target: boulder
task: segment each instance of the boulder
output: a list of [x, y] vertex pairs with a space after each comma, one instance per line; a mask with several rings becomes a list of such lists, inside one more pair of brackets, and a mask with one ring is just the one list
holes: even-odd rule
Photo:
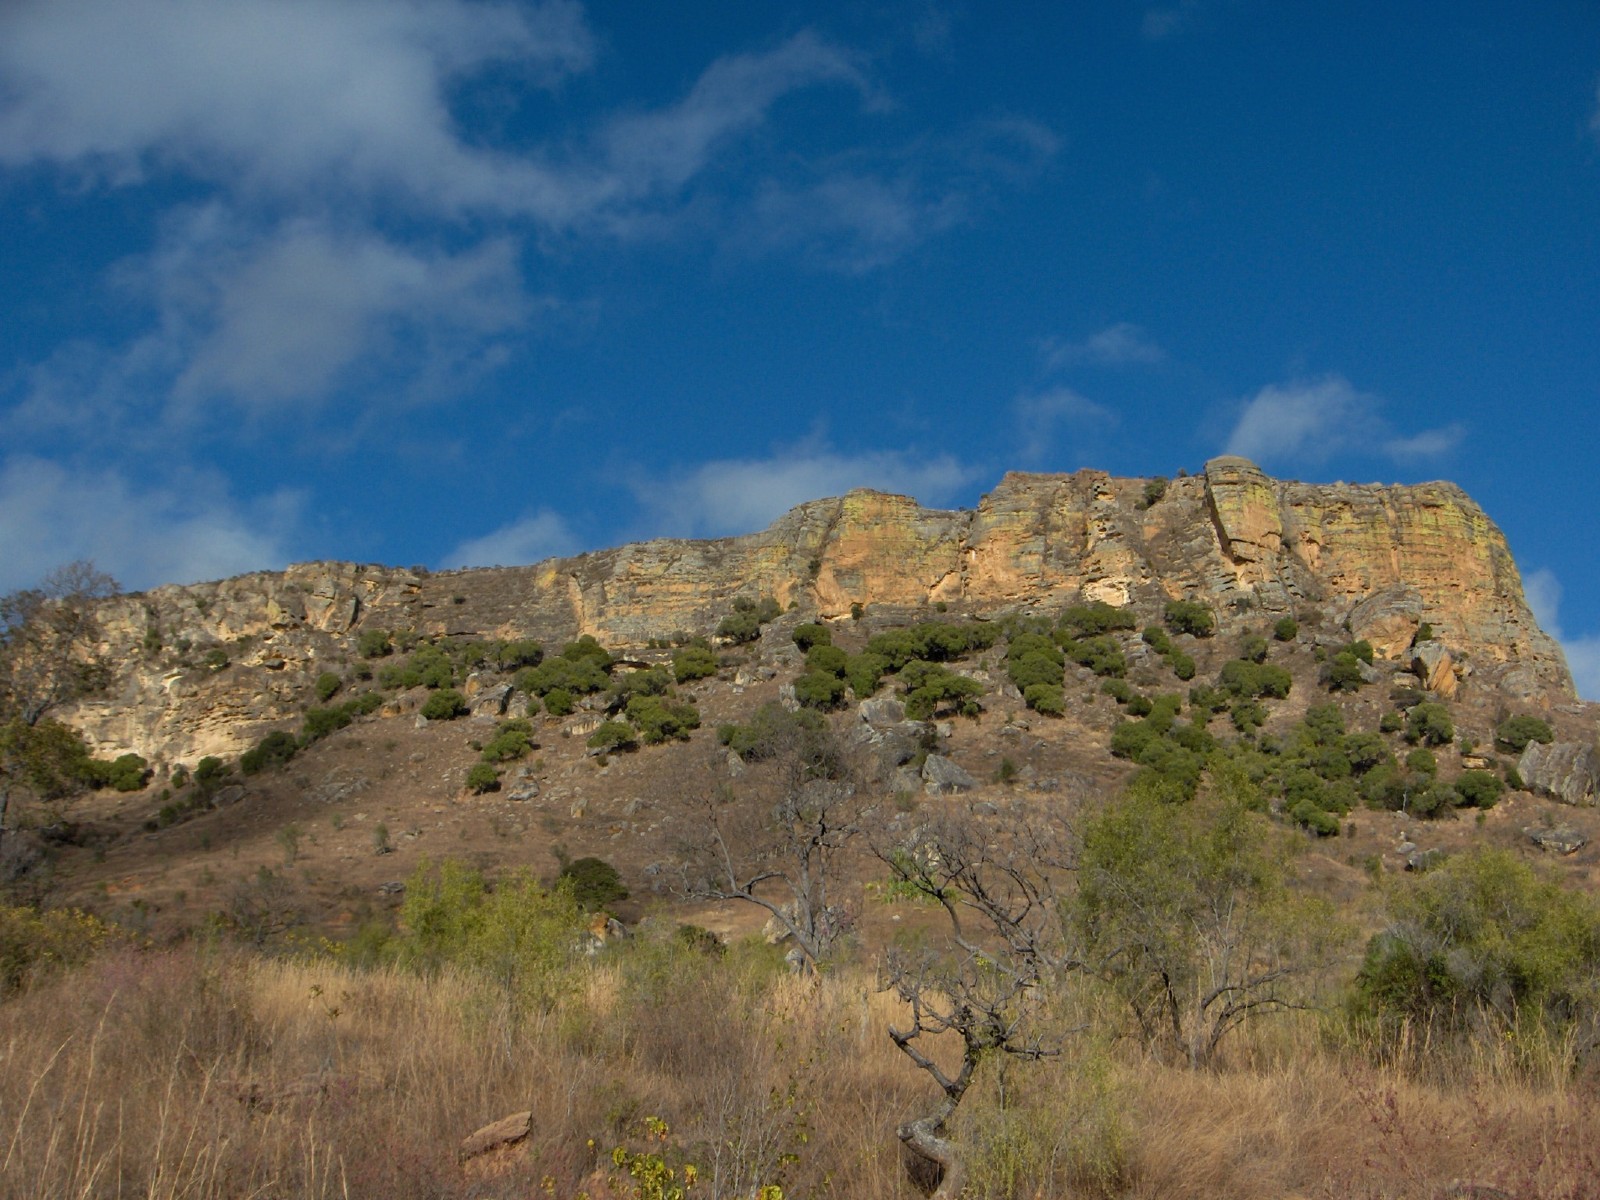
[[978, 787], [977, 780], [953, 761], [940, 755], [930, 754], [924, 763], [921, 773], [924, 789], [930, 795], [958, 794], [974, 790]]
[[862, 701], [858, 710], [860, 719], [869, 725], [876, 727], [885, 727], [899, 725], [905, 721], [904, 705], [897, 698], [886, 696], [870, 698]]
[[1455, 660], [1450, 650], [1441, 642], [1430, 640], [1419, 644], [1412, 650], [1410, 669], [1427, 689], [1447, 699], [1454, 695], [1456, 688]]
[[473, 696], [469, 706], [471, 719], [476, 722], [492, 722], [501, 719], [507, 711], [513, 688], [508, 684], [502, 684], [497, 686], [483, 689]]
[[1587, 838], [1572, 826], [1557, 826], [1555, 827], [1526, 827], [1523, 831], [1530, 841], [1544, 850], [1565, 855], [1573, 854], [1587, 843]]
[[1591, 745], [1575, 743], [1557, 742], [1547, 745], [1530, 741], [1518, 761], [1518, 772], [1529, 789], [1571, 805], [1594, 806], [1600, 791], [1600, 757]]
[[533, 1114], [530, 1109], [510, 1115], [477, 1130], [462, 1141], [458, 1150], [458, 1158], [463, 1162], [517, 1143], [525, 1139], [531, 1131]]

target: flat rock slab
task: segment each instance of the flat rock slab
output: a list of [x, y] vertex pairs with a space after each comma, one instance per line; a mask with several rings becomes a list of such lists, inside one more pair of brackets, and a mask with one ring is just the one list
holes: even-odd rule
[[463, 1162], [520, 1142], [528, 1136], [531, 1131], [533, 1113], [529, 1109], [505, 1117], [472, 1133], [460, 1145], [458, 1155]]

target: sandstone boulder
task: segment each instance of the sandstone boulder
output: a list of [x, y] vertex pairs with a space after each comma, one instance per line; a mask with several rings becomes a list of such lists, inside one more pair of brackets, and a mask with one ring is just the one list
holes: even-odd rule
[[531, 1131], [533, 1115], [531, 1109], [512, 1114], [475, 1131], [462, 1141], [458, 1150], [458, 1158], [463, 1162], [517, 1143], [525, 1139]]
[[1518, 761], [1518, 772], [1531, 790], [1571, 805], [1593, 806], [1600, 791], [1600, 757], [1592, 745], [1558, 742], [1547, 745], [1530, 741]]
[[976, 779], [953, 761], [941, 755], [930, 754], [925, 761], [921, 773], [924, 790], [931, 795], [958, 794], [975, 790], [978, 785]]
[[1564, 855], [1569, 855], [1574, 853], [1586, 844], [1587, 838], [1574, 827], [1564, 825], [1552, 827], [1528, 827], [1522, 830], [1532, 843], [1545, 850]]

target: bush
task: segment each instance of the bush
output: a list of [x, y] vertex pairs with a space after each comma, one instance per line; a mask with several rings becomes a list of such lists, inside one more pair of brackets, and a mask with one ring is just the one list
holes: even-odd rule
[[821, 672], [843, 678], [847, 672], [850, 656], [842, 648], [829, 644], [820, 644], [807, 651], [805, 662], [807, 670]]
[[1169, 635], [1165, 630], [1157, 626], [1148, 626], [1141, 633], [1141, 639], [1159, 654], [1166, 655], [1174, 648]]
[[500, 781], [497, 769], [489, 762], [481, 761], [472, 765], [466, 777], [466, 788], [476, 795], [500, 790]]
[[337, 693], [342, 685], [341, 677], [332, 672], [323, 672], [315, 679], [314, 690], [319, 701], [324, 703]]
[[1454, 857], [1421, 877], [1388, 889], [1389, 927], [1370, 940], [1357, 983], [1357, 1009], [1380, 1020], [1383, 1028], [1397, 1032], [1407, 1020], [1431, 1028], [1469, 1029], [1487, 1016], [1515, 1029], [1534, 1021], [1552, 1031], [1591, 1024], [1600, 1010], [1600, 907], [1592, 898], [1550, 882], [1505, 851], [1479, 851]]
[[207, 669], [213, 672], [219, 672], [227, 668], [230, 664], [230, 660], [226, 651], [220, 647], [214, 647], [206, 651], [202, 659], [202, 665]]
[[597, 911], [628, 898], [631, 893], [622, 883], [619, 871], [611, 864], [599, 858], [586, 856], [566, 863], [561, 867], [558, 878], [568, 883], [575, 902], [586, 911]]
[[1208, 638], [1214, 635], [1216, 626], [1215, 617], [1210, 608], [1197, 602], [1181, 600], [1167, 602], [1164, 612], [1166, 626], [1174, 632], [1189, 634], [1198, 638]]
[[1275, 640], [1282, 642], [1288, 642], [1293, 640], [1297, 637], [1299, 630], [1298, 622], [1292, 617], [1286, 616], [1279, 619], [1273, 626], [1273, 636]]
[[625, 721], [607, 720], [588, 738], [587, 744], [590, 748], [608, 751], [632, 749], [636, 747], [638, 736], [633, 726]]
[[1381, 715], [1379, 725], [1379, 732], [1389, 734], [1400, 732], [1405, 727], [1405, 719], [1402, 713], [1390, 709]]
[[1143, 508], [1148, 509], [1160, 501], [1166, 493], [1169, 485], [1168, 479], [1163, 476], [1158, 476], [1146, 481], [1143, 487], [1141, 499]]
[[1130, 609], [1117, 607], [1101, 601], [1095, 601], [1088, 604], [1070, 606], [1063, 611], [1058, 624], [1061, 631], [1073, 638], [1086, 638], [1121, 630], [1134, 630], [1138, 622]]
[[815, 646], [832, 644], [831, 632], [826, 626], [819, 623], [805, 623], [796, 627], [791, 636], [795, 644], [804, 652], [808, 652]]
[[1186, 682], [1193, 679], [1197, 671], [1195, 660], [1187, 654], [1174, 648], [1166, 655], [1166, 659], [1178, 680]]
[[574, 711], [575, 701], [572, 693], [564, 688], [557, 687], [551, 689], [543, 695], [543, 702], [546, 710], [551, 716], [560, 717], [569, 715]]
[[846, 668], [846, 677], [854, 694], [859, 699], [866, 699], [874, 693], [888, 668], [888, 661], [882, 656], [869, 651], [859, 654], [850, 656]]
[[658, 744], [671, 739], [687, 740], [691, 731], [700, 726], [700, 713], [694, 705], [654, 695], [639, 695], [629, 700], [626, 710], [629, 719], [638, 729], [645, 744]]
[[420, 709], [422, 717], [430, 721], [455, 719], [465, 714], [468, 710], [464, 699], [460, 693], [451, 688], [442, 688], [432, 693]]
[[1232, 696], [1243, 699], [1262, 697], [1286, 698], [1292, 686], [1292, 676], [1286, 669], [1272, 664], [1258, 663], [1243, 659], [1234, 659], [1225, 664], [1219, 675], [1219, 686]]
[[1464, 772], [1455, 780], [1453, 785], [1463, 805], [1480, 809], [1492, 808], [1505, 790], [1505, 783], [1498, 775], [1486, 770], [1469, 770]]
[[1319, 837], [1331, 837], [1339, 834], [1340, 826], [1338, 817], [1319, 806], [1311, 800], [1303, 799], [1289, 809], [1289, 815], [1298, 824], [1306, 828]]
[[801, 704], [811, 709], [828, 710], [840, 707], [844, 702], [846, 687], [845, 681], [836, 675], [821, 671], [807, 671], [796, 679], [793, 686], [796, 700]]
[[917, 661], [907, 665], [899, 675], [906, 692], [906, 714], [912, 720], [926, 720], [940, 710], [953, 707], [960, 715], [974, 716], [982, 710], [978, 699], [986, 690], [977, 680], [958, 674], [941, 665]]
[[1354, 692], [1360, 689], [1366, 682], [1362, 669], [1362, 661], [1350, 651], [1339, 651], [1328, 661], [1322, 673], [1324, 682], [1331, 692]]
[[391, 635], [387, 630], [377, 629], [369, 629], [362, 632], [358, 639], [358, 653], [364, 658], [368, 659], [388, 656], [392, 651]]
[[240, 756], [240, 768], [245, 775], [252, 775], [264, 770], [283, 766], [293, 758], [299, 747], [297, 739], [286, 731], [274, 731], [267, 734], [255, 747]]
[[1108, 635], [1099, 635], [1082, 640], [1064, 639], [1062, 645], [1065, 655], [1073, 661], [1090, 669], [1094, 674], [1104, 677], [1120, 677], [1126, 674], [1126, 660], [1116, 640]]
[[1549, 745], [1555, 737], [1549, 723], [1539, 717], [1528, 715], [1519, 715], [1508, 718], [1497, 727], [1495, 734], [1495, 743], [1498, 748], [1507, 752], [1520, 754], [1531, 741]]
[[1449, 709], [1442, 704], [1434, 702], [1424, 702], [1412, 708], [1408, 718], [1405, 736], [1410, 742], [1436, 746], [1449, 744], [1454, 739], [1455, 731]]
[[307, 710], [303, 719], [300, 741], [302, 745], [309, 745], [351, 724], [353, 716], [343, 705], [334, 707], [315, 707]]
[[532, 725], [525, 719], [514, 719], [500, 725], [492, 739], [484, 745], [481, 754], [482, 761], [489, 764], [517, 760], [533, 750]]
[[675, 652], [672, 657], [674, 679], [680, 684], [714, 676], [718, 670], [718, 662], [714, 652], [707, 646], [689, 645]]
[[127, 753], [110, 762], [95, 762], [91, 768], [95, 781], [99, 786], [110, 787], [119, 792], [132, 792], [142, 790], [148, 782], [151, 775], [147, 760], [135, 753]]
[[1241, 640], [1239, 651], [1239, 658], [1258, 664], [1264, 663], [1268, 655], [1269, 645], [1266, 638], [1258, 634], [1249, 634]]

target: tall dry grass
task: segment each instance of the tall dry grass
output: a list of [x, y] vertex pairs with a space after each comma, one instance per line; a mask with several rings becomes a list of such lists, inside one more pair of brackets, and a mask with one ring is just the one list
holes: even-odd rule
[[[282, 961], [192, 947], [155, 953], [111, 952], [0, 1005], [0, 1195], [7, 1197], [573, 1197], [614, 1145], [636, 1140], [646, 1115], [672, 1126], [672, 1154], [699, 1165], [698, 1197], [749, 1197], [759, 1183], [781, 1183], [786, 1196], [914, 1197], [893, 1130], [931, 1100], [931, 1087], [897, 1053], [883, 1032], [895, 1009], [865, 969], [847, 969], [816, 983], [775, 972], [760, 954], [714, 959], [657, 943], [579, 968], [564, 999], [547, 1011], [526, 1011], [484, 979], [450, 974], [430, 978], [327, 961]], [[1420, 1048], [1380, 1058], [1305, 1016], [1246, 1028], [1215, 1069], [1200, 1073], [1148, 1059], [1131, 1044], [1092, 1034], [1073, 1035], [1060, 1058], [1036, 1064], [991, 1064], [962, 1109], [957, 1134], [970, 1150], [974, 1197], [1435, 1197], [1460, 1180], [1524, 1197], [1600, 1197], [1600, 1107], [1593, 1079], [1539, 1077], [1511, 1047]], [[458, 1142], [476, 1127], [521, 1108], [533, 1110], [533, 1133], [520, 1148], [485, 1167], [457, 1163]], [[1109, 1029], [1113, 1012], [1076, 1012], [1062, 1019]]]

